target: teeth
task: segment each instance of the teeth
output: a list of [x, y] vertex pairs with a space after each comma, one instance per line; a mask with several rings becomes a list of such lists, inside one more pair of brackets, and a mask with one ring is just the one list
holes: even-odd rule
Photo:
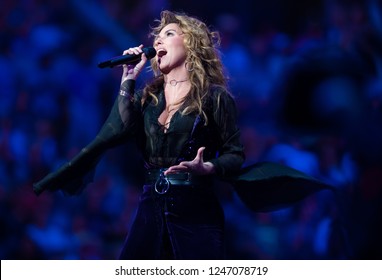
[[166, 54], [168, 52], [163, 49], [161, 49], [157, 51], [157, 55], [160, 56], [162, 56]]

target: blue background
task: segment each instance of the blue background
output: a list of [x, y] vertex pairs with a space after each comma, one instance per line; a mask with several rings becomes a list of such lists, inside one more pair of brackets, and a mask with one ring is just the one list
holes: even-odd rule
[[[32, 191], [32, 184], [68, 160], [93, 139], [106, 117], [118, 90], [121, 72], [119, 68], [98, 69], [97, 62], [122, 54], [123, 50], [141, 43], [151, 45], [147, 36], [154, 21], [163, 9], [182, 11], [199, 18], [222, 34], [221, 54], [230, 80], [230, 89], [236, 98], [240, 115], [240, 124], [247, 157], [246, 164], [267, 160], [278, 162], [294, 167], [336, 187], [339, 192], [338, 198], [324, 192], [311, 196], [292, 207], [268, 213], [253, 213], [242, 204], [228, 185], [220, 184], [217, 190], [225, 210], [227, 225], [227, 257], [233, 259], [381, 259], [382, 120], [382, 8], [377, 0], [351, 1], [303, 1], [291, 0], [243, 1], [173, 1], [163, 0], [115, 1], [94, 0], [16, 1], [2, 0], [0, 13], [0, 259], [116, 259], [133, 218], [141, 188], [141, 161], [135, 147], [129, 143], [108, 152], [98, 166], [95, 181], [79, 197], [66, 197], [59, 193], [45, 193], [37, 198]], [[144, 73], [141, 81], [152, 74]]]

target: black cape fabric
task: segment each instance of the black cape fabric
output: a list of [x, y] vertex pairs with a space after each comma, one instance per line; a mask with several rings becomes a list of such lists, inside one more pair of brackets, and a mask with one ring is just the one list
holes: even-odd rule
[[[292, 205], [317, 192], [325, 190], [334, 191], [333, 187], [322, 182], [304, 173], [290, 167], [285, 166], [281, 164], [270, 162], [260, 162], [243, 168], [237, 175], [223, 179], [231, 184], [241, 201], [250, 209], [255, 212], [266, 212], [278, 210]], [[69, 195], [75, 195], [80, 194], [87, 184], [93, 181], [94, 171], [100, 155], [94, 150], [87, 147], [81, 151], [79, 155], [56, 171], [49, 174], [40, 181], [34, 184], [34, 191], [38, 196], [45, 190], [55, 191], [60, 190]], [[93, 151], [96, 154], [92, 155]]]
[[[257, 212], [273, 211], [290, 206], [295, 203], [316, 192], [323, 190], [331, 190], [332, 188], [310, 176], [295, 169], [277, 163], [267, 162], [262, 162], [242, 168], [236, 175], [220, 178], [232, 184], [239, 197], [248, 208]], [[60, 190], [69, 195], [78, 195], [89, 183], [93, 181], [95, 169], [103, 154], [109, 149], [124, 143], [128, 139], [132, 136], [131, 132], [137, 124], [133, 123], [125, 124], [121, 119], [118, 107], [122, 101], [117, 98], [109, 116], [96, 138], [87, 146], [79, 152], [79, 154], [60, 168], [33, 185], [33, 191], [38, 195], [47, 190], [53, 191]]]
[[317, 192], [325, 190], [334, 191], [333, 187], [322, 182], [306, 174], [295, 169], [281, 164], [270, 162], [260, 162], [246, 167], [241, 170], [239, 174], [228, 179], [233, 186], [241, 201], [251, 210], [257, 212], [266, 212], [278, 210], [292, 205]]
[[119, 97], [117, 98], [106, 121], [93, 141], [84, 148], [72, 159], [63, 165], [57, 170], [50, 173], [41, 180], [33, 185], [33, 190], [35, 194], [39, 195], [46, 190], [54, 191], [59, 190], [63, 191], [66, 195], [79, 195], [85, 187], [91, 182], [93, 182], [95, 169], [105, 152], [109, 149], [122, 144], [130, 137], [130, 131], [134, 130], [130, 127], [126, 127], [121, 119], [118, 107], [120, 103]]

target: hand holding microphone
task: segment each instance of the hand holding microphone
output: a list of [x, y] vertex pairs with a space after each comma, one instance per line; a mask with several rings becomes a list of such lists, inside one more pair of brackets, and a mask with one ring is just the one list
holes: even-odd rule
[[[147, 59], [151, 59], [156, 56], [156, 51], [153, 47], [149, 47], [143, 48], [143, 45], [138, 46], [140, 47], [127, 49], [122, 56], [118, 56], [105, 61], [99, 63], [98, 66], [100, 68], [110, 67], [111, 68], [118, 65], [122, 65], [125, 64], [130, 65], [134, 65], [138, 64], [141, 60], [141, 53], [144, 53]], [[139, 48], [140, 52], [136, 52]]]
[[127, 49], [123, 53], [123, 55], [104, 62], [103, 62], [102, 66], [107, 64], [110, 68], [116, 65], [123, 65], [123, 72], [121, 82], [121, 87], [124, 81], [131, 79], [135, 80], [143, 68], [145, 63], [146, 63], [148, 58], [153, 58], [156, 54], [155, 48], [149, 47], [144, 49], [142, 43], [140, 46]]

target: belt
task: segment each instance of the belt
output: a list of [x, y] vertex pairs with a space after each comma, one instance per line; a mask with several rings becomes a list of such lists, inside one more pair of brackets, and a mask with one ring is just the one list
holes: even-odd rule
[[171, 186], [185, 186], [192, 187], [196, 186], [210, 182], [211, 176], [200, 176], [194, 175], [188, 172], [181, 172], [172, 174], [164, 175], [166, 168], [162, 168], [160, 169], [150, 169], [146, 170], [145, 179], [145, 183], [149, 185], [153, 185], [155, 191], [159, 194], [164, 194], [168, 192]]

